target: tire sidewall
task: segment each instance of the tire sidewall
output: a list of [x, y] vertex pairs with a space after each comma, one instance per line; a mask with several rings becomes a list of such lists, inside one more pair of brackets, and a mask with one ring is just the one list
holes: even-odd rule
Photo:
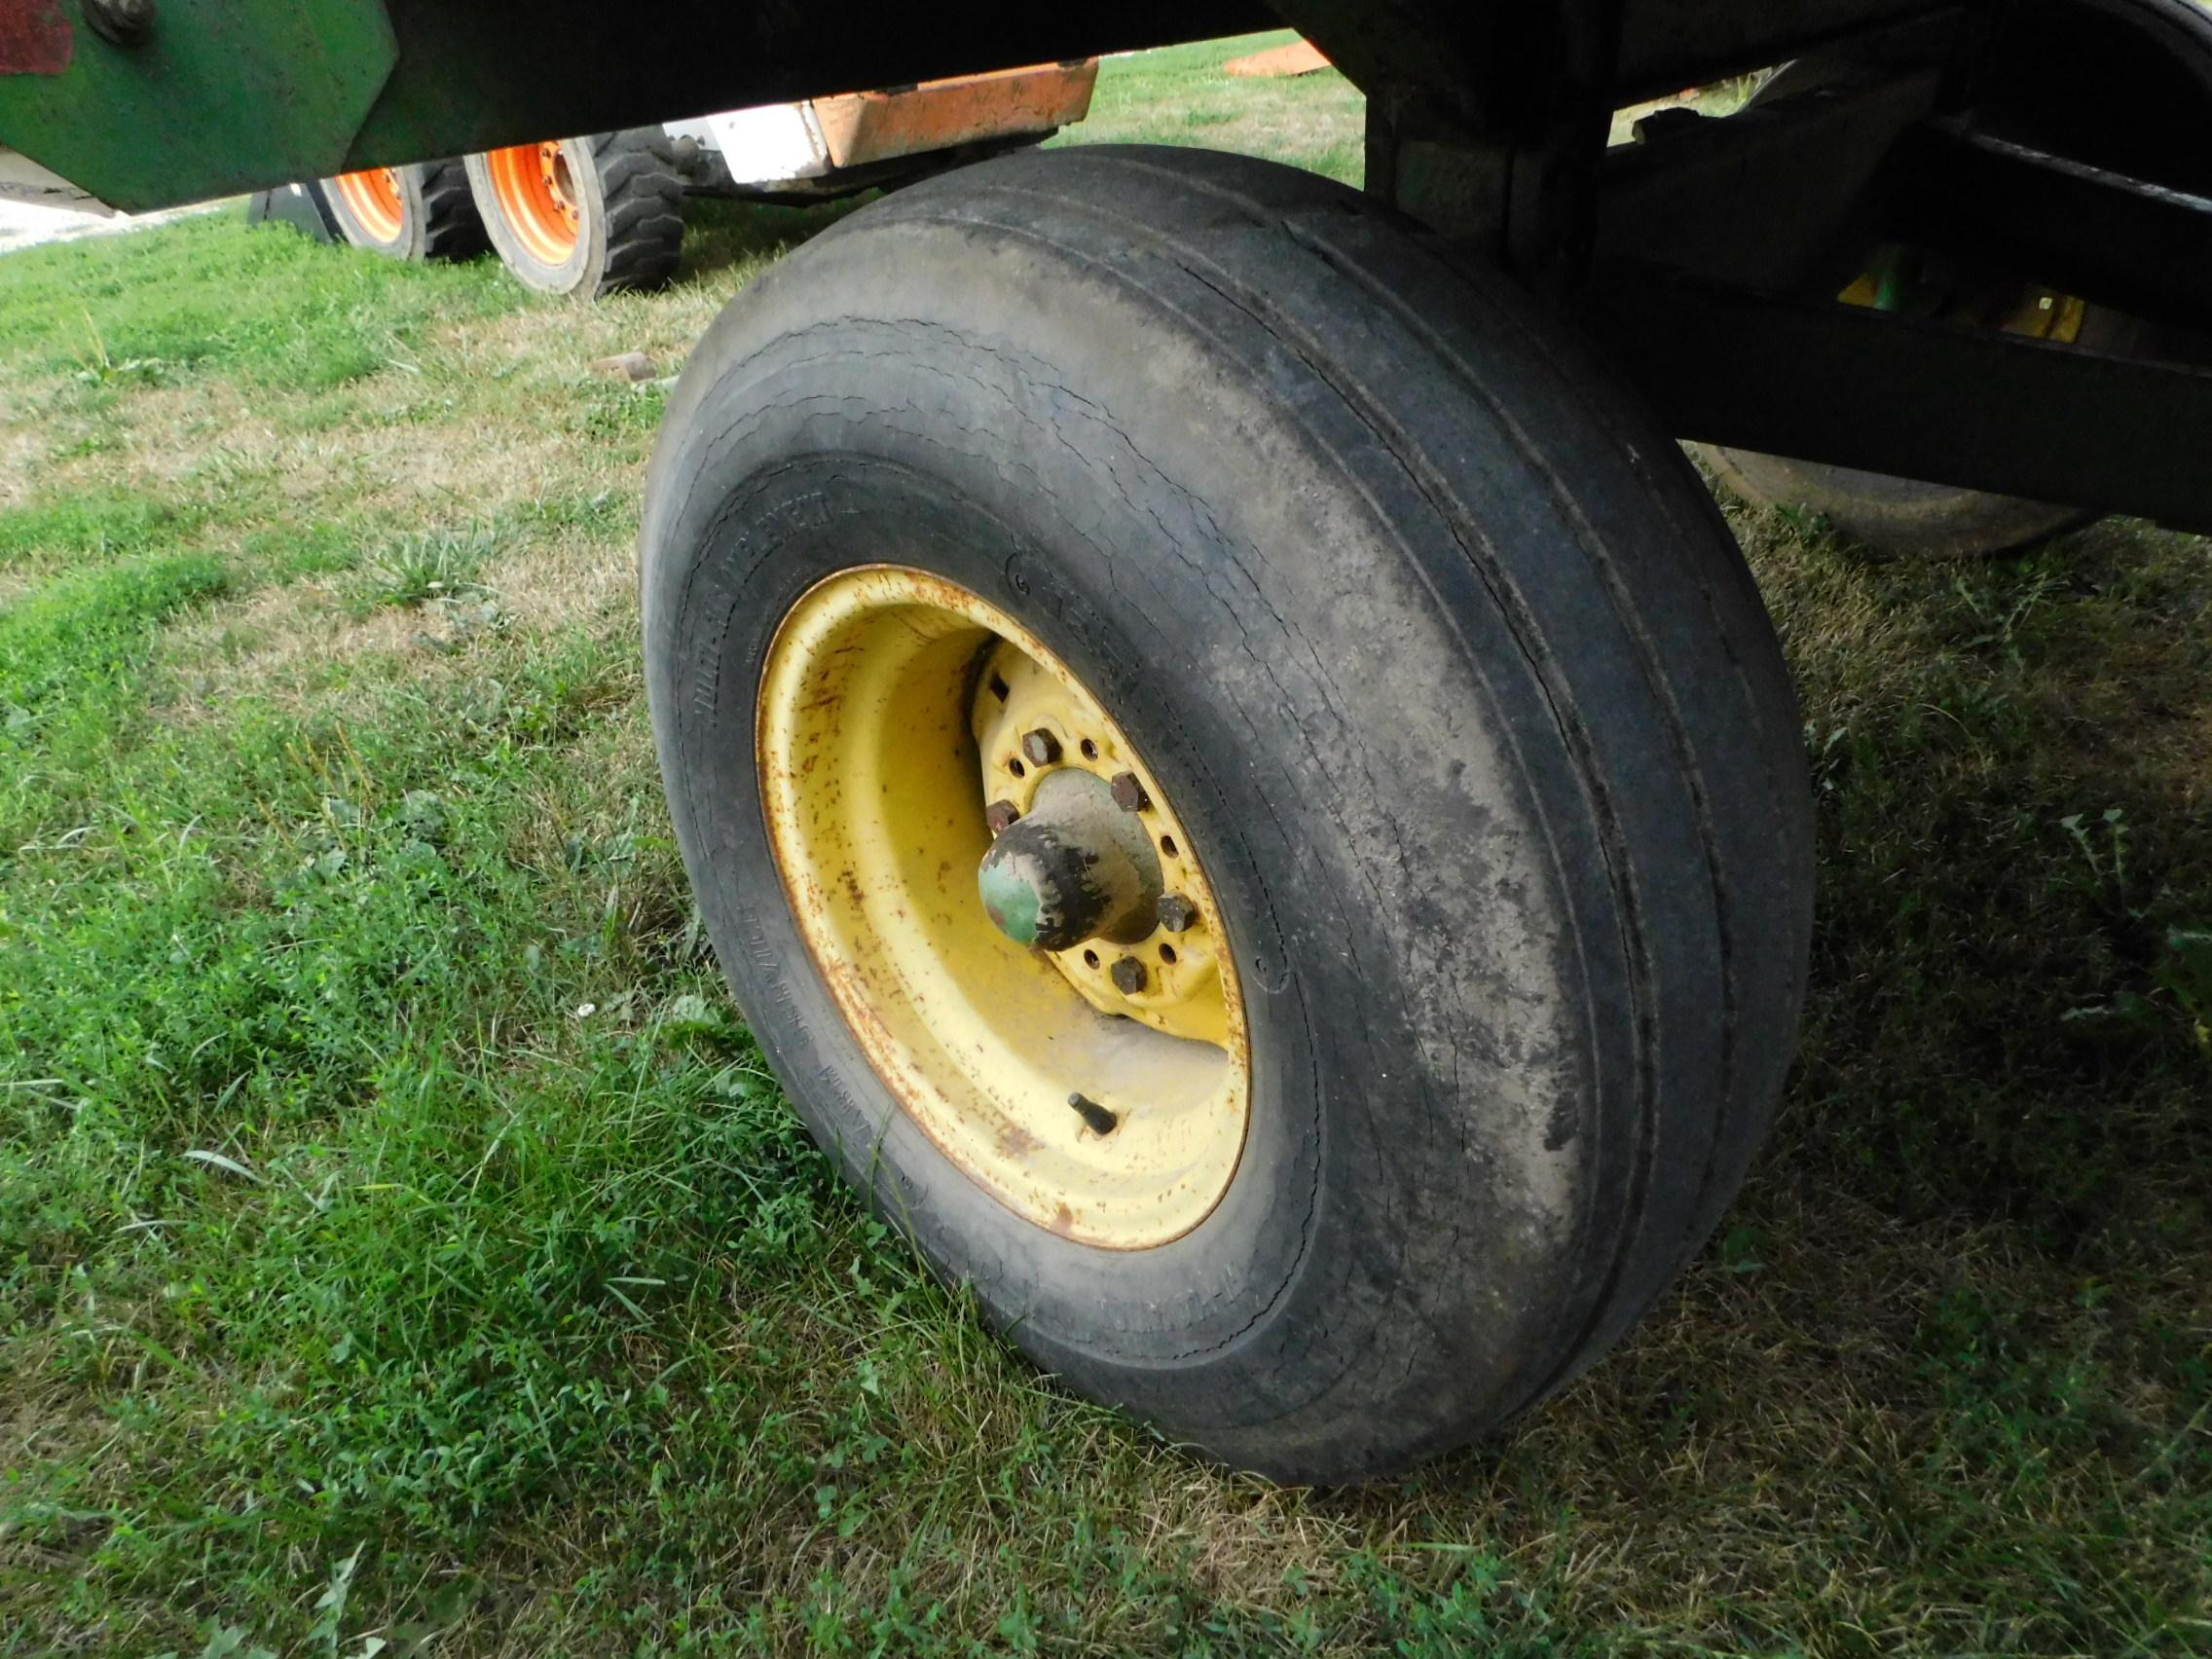
[[[980, 594], [1038, 633], [1089, 686], [1112, 686], [1111, 663], [1135, 645], [1124, 627], [1069, 583], [1027, 536], [956, 491], [893, 462], [859, 463], [851, 456], [789, 468], [716, 510], [724, 531], [682, 582], [676, 661], [716, 660], [714, 707], [662, 679], [663, 733], [680, 779], [679, 830], [712, 933], [746, 1007], [774, 1010], [755, 1027], [795, 1090], [817, 1137], [881, 1208], [903, 1223], [939, 1270], [970, 1281], [988, 1312], [1036, 1356], [1056, 1368], [1159, 1371], [1157, 1412], [1186, 1414], [1195, 1402], [1172, 1379], [1197, 1353], [1225, 1346], [1278, 1298], [1298, 1267], [1309, 1221], [1298, 1197], [1313, 1193], [1319, 1134], [1316, 1098], [1294, 1082], [1313, 1067], [1312, 1033], [1299, 996], [1246, 994], [1257, 1100], [1262, 1101], [1225, 1202], [1185, 1237], [1148, 1251], [1112, 1251], [1074, 1242], [1014, 1214], [958, 1170], [893, 1100], [851, 1035], [784, 902], [751, 755], [759, 669], [780, 620], [814, 583], [851, 566], [853, 532], [864, 534], [879, 562], [928, 571]], [[1214, 831], [1245, 809], [1202, 756], [1206, 735], [1177, 728], [1157, 709], [1122, 700], [1122, 721], [1199, 842], [1209, 877], [1229, 915], [1252, 915], [1263, 883], [1250, 849]], [[1228, 941], [1250, 980], [1275, 974], [1276, 954], [1243, 928]], [[1097, 1315], [1118, 1305], [1161, 1309], [1155, 1328], [1107, 1330]], [[825, 510], [825, 486], [834, 482], [839, 507]]]

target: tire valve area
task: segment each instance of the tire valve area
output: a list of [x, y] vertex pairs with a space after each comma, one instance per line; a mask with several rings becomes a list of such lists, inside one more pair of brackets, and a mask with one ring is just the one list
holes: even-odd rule
[[1077, 1113], [1091, 1131], [1102, 1136], [1113, 1132], [1120, 1123], [1118, 1115], [1078, 1091], [1068, 1095], [1068, 1103]]

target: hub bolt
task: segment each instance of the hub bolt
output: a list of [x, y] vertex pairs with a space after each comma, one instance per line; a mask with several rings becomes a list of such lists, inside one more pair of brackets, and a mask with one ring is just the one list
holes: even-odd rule
[[149, 34], [155, 21], [154, 0], [85, 0], [84, 17], [93, 31], [115, 46], [133, 46]]
[[1185, 932], [1195, 924], [1198, 916], [1198, 906], [1187, 897], [1176, 894], [1164, 894], [1159, 901], [1156, 913], [1159, 923], [1165, 931], [1178, 934]]
[[1019, 810], [1009, 800], [1001, 799], [991, 802], [986, 808], [985, 816], [987, 825], [994, 836], [1002, 834], [1020, 818]]
[[1151, 804], [1150, 798], [1143, 785], [1133, 773], [1124, 772], [1115, 776], [1110, 782], [1110, 790], [1113, 801], [1124, 811], [1133, 813], [1147, 810]]
[[1058, 761], [1062, 748], [1055, 735], [1048, 729], [1038, 728], [1027, 733], [1022, 740], [1021, 749], [1024, 756], [1033, 765], [1046, 766]]
[[1147, 988], [1148, 975], [1145, 965], [1134, 957], [1124, 956], [1116, 961], [1111, 971], [1111, 979], [1117, 989], [1125, 995], [1135, 995]]

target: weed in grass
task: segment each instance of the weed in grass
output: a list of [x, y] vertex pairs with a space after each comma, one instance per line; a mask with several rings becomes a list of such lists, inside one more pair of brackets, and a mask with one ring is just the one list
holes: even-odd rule
[[401, 536], [361, 563], [370, 604], [404, 608], [420, 606], [432, 600], [458, 598], [472, 591], [472, 577], [497, 548], [496, 535], [489, 526], [479, 525], [459, 531], [436, 531]]

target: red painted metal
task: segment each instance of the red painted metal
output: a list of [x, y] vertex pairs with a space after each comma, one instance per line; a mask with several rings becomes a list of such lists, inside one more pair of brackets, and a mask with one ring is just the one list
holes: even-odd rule
[[59, 75], [68, 69], [74, 55], [73, 30], [57, 0], [0, 0], [0, 75], [27, 74]]

